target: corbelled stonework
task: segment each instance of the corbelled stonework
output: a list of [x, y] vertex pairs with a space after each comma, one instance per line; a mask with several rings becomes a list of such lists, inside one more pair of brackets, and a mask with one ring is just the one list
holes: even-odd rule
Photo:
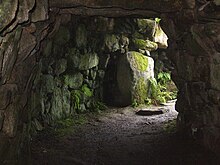
[[[173, 78], [179, 90], [178, 99], [176, 108], [179, 112], [178, 123], [179, 129], [184, 131], [187, 134], [215, 152], [220, 153], [220, 84], [220, 20], [220, 5], [219, 0], [210, 1], [190, 0], [160, 0], [152, 1], [148, 0], [128, 1], [120, 1], [116, 0], [110, 1], [88, 0], [90, 1], [66, 0], [62, 1], [54, 0], [47, 1], [35, 0], [6, 0], [0, 2], [0, 74], [0, 164], [16, 164], [18, 157], [23, 150], [28, 147], [31, 124], [39, 125], [32, 118], [37, 115], [30, 111], [30, 97], [35, 89], [33, 85], [39, 70], [42, 70], [40, 63], [44, 56], [40, 52], [49, 50], [50, 44], [48, 41], [59, 31], [60, 25], [70, 21], [71, 14], [85, 16], [97, 16], [118, 17], [122, 16], [161, 17], [163, 28], [169, 37], [169, 47], [167, 53], [174, 66], [173, 74]], [[60, 59], [61, 64], [56, 71], [57, 75], [61, 74], [65, 60]], [[84, 43], [78, 42], [79, 46]]]

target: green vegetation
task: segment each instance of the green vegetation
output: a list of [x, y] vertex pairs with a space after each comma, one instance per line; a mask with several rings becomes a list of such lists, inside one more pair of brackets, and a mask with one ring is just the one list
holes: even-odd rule
[[145, 104], [145, 100], [147, 99], [147, 94], [148, 88], [147, 83], [146, 83], [144, 78], [140, 78], [138, 81], [136, 87], [135, 85], [136, 91], [135, 96], [135, 100], [134, 104]]
[[133, 99], [132, 105], [131, 106], [135, 108], [136, 106], [137, 108], [139, 104], [138, 103], [136, 99]]
[[177, 90], [174, 84], [172, 84], [172, 88], [169, 86], [172, 82], [171, 78], [170, 73], [166, 72], [161, 72], [157, 75], [157, 79], [150, 79], [149, 84], [150, 82], [149, 90], [150, 88], [150, 95], [151, 101], [152, 103], [157, 105], [158, 104], [165, 103], [169, 100], [176, 99], [177, 95]]
[[151, 51], [157, 50], [158, 46], [157, 43], [153, 42], [149, 40], [138, 39], [135, 38], [134, 40], [133, 38], [133, 42], [136, 48], [139, 49]]
[[73, 90], [71, 93], [71, 97], [73, 105], [73, 109], [76, 111], [80, 109], [80, 104], [81, 96], [81, 92], [78, 90]]
[[85, 84], [81, 87], [81, 91], [85, 94], [84, 95], [88, 97], [92, 97], [93, 95], [93, 93], [91, 89], [89, 88], [88, 88], [87, 84]]
[[[84, 84], [80, 89], [76, 90], [72, 90], [71, 94], [71, 98], [74, 111], [79, 114], [85, 113], [88, 112], [99, 112], [106, 109], [107, 108], [102, 102], [98, 101], [93, 97], [94, 95], [92, 89], [89, 88], [87, 84]], [[85, 107], [86, 106], [82, 107], [82, 105], [86, 102], [87, 102], [89, 106]]]
[[161, 19], [159, 18], [155, 18], [155, 21], [158, 25], [160, 23]]
[[85, 115], [80, 114], [82, 115], [77, 115], [73, 117], [70, 117], [66, 119], [62, 119], [56, 122], [56, 123], [52, 131], [53, 134], [57, 137], [62, 137], [66, 135], [70, 135], [72, 132], [73, 134], [75, 130], [76, 132], [76, 127], [82, 125], [86, 124], [88, 121], [88, 117]]
[[103, 103], [99, 101], [93, 100], [92, 105], [92, 110], [95, 112], [99, 112], [107, 109], [107, 106]]
[[156, 105], [165, 103], [170, 100], [176, 99], [177, 95], [177, 89], [175, 85], [172, 81], [171, 78], [170, 73], [166, 72], [160, 72], [157, 76], [156, 80], [155, 78], [153, 78], [149, 79], [149, 83], [148, 85], [144, 83], [144, 79], [143, 78], [139, 80], [136, 86], [136, 89], [135, 98], [134, 98], [132, 103], [132, 107], [137, 107], [141, 105], [149, 105], [153, 104]]

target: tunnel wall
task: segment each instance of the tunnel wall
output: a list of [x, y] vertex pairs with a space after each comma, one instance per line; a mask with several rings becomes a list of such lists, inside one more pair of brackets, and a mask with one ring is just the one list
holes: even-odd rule
[[169, 36], [169, 46], [168, 55], [175, 67], [173, 71], [173, 78], [179, 90], [178, 98], [176, 109], [179, 111], [178, 124], [179, 129], [183, 131], [202, 144], [219, 154], [220, 142], [220, 99], [220, 74], [219, 70], [220, 46], [220, 23], [219, 0], [203, 2], [193, 0], [153, 1], [132, 1], [130, 4], [125, 1], [97, 1], [93, 0], [84, 2], [82, 1], [55, 1], [25, 0], [7, 0], [0, 3], [0, 31], [1, 35], [0, 40], [1, 47], [0, 52], [1, 67], [0, 76], [0, 149], [0, 162], [6, 164], [16, 164], [19, 156], [25, 148], [28, 153], [28, 147], [30, 138], [31, 120], [32, 115], [28, 102], [37, 73], [41, 57], [40, 50], [43, 42], [46, 38], [50, 38], [58, 29], [62, 20], [63, 14], [72, 14], [88, 16], [99, 15], [119, 17], [129, 15], [134, 15], [140, 17], [148, 17], [157, 16], [162, 18], [165, 31]]

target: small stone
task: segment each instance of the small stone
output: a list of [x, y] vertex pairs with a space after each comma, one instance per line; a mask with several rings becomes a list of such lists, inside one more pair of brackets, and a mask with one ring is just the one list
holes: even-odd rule
[[63, 97], [62, 98], [63, 102], [62, 100], [62, 107], [63, 113], [66, 117], [69, 116], [70, 116], [71, 112], [71, 106], [70, 108], [71, 100], [70, 102], [71, 98], [71, 94], [67, 87], [63, 87], [62, 92]]
[[137, 19], [137, 23], [139, 28], [139, 32], [142, 34], [144, 34], [151, 39], [153, 36], [155, 32], [156, 27], [156, 23], [155, 20], [147, 19]]
[[66, 71], [67, 67], [67, 60], [65, 59], [60, 59], [60, 60], [56, 62], [55, 73], [57, 76], [58, 76]]
[[137, 39], [133, 39], [133, 42], [136, 48], [139, 49], [151, 51], [154, 51], [158, 49], [158, 44], [149, 40]]
[[63, 117], [63, 108], [62, 110], [63, 103], [62, 105], [63, 99], [62, 101], [63, 96], [62, 91], [61, 89], [56, 87], [55, 89], [54, 87], [54, 90], [51, 101], [51, 105], [50, 114], [53, 120], [60, 119]]
[[99, 58], [97, 54], [95, 53], [88, 53], [83, 55], [79, 58], [81, 58], [80, 61], [78, 69], [79, 67], [79, 70], [87, 70], [97, 66], [99, 62]]
[[40, 122], [36, 119], [35, 118], [32, 122], [32, 123], [37, 131], [42, 131], [43, 129], [43, 127]]
[[90, 75], [93, 81], [94, 80], [96, 79], [97, 72], [94, 70], [90, 70]]
[[79, 111], [82, 112], [86, 112], [87, 109], [86, 108], [85, 104], [80, 104]]
[[64, 83], [68, 86], [73, 89], [78, 89], [81, 85], [82, 87], [83, 79], [83, 75], [81, 73], [77, 73], [73, 75], [65, 75], [64, 78]]
[[118, 36], [114, 35], [109, 35], [109, 34], [105, 36], [104, 43], [104, 50], [107, 50], [109, 52], [115, 52], [120, 49], [119, 42], [120, 38]]
[[68, 54], [67, 52], [66, 56], [68, 60], [68, 68], [70, 69], [74, 68], [78, 68], [80, 61], [80, 57], [82, 56], [79, 51], [79, 50], [75, 48], [71, 48], [68, 50]]

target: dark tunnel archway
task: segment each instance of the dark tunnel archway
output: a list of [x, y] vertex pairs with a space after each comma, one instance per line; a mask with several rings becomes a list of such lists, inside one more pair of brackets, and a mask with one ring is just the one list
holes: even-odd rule
[[[30, 95], [34, 93], [37, 88], [33, 88], [37, 74], [42, 65], [39, 65], [42, 58], [40, 51], [46, 39], [50, 40], [53, 35], [58, 31], [61, 24], [65, 24], [71, 17], [71, 15], [118, 17], [124, 16], [147, 17], [147, 18], [158, 17], [162, 18], [164, 24], [162, 26], [169, 37], [168, 57], [174, 65], [173, 78], [179, 90], [176, 108], [179, 112], [178, 123], [179, 129], [188, 134], [213, 151], [219, 153], [219, 125], [220, 121], [219, 112], [219, 93], [220, 89], [219, 62], [219, 35], [220, 31], [219, 26], [219, 1], [198, 2], [194, 0], [178, 0], [166, 1], [160, 0], [152, 2], [150, 1], [101, 1], [78, 1], [74, 0], [68, 1], [49, 1], [42, 2], [30, 0], [23, 2], [9, 0], [0, 3], [0, 7], [2, 16], [0, 20], [1, 43], [1, 72], [1, 84], [0, 89], [1, 93], [0, 120], [0, 138], [2, 143], [0, 145], [0, 160], [3, 159], [14, 161], [15, 157], [11, 157], [11, 155], [19, 155], [18, 151], [29, 141], [30, 125], [39, 123], [35, 119], [39, 113], [31, 104], [37, 100], [30, 100]], [[45, 81], [51, 88], [53, 85], [53, 77], [49, 76]], [[53, 64], [51, 70], [54, 66], [60, 69], [58, 64], [65, 64], [65, 60], [60, 59], [59, 63]], [[92, 56], [97, 56], [90, 52], [86, 52], [88, 59]], [[90, 93], [85, 85], [81, 92], [85, 92]], [[56, 90], [57, 95], [68, 89]], [[45, 51], [50, 50], [50, 43], [47, 43]], [[95, 68], [88, 73], [84, 74], [93, 75]], [[56, 107], [62, 106], [57, 100]], [[57, 52], [62, 51], [63, 48], [56, 50], [52, 50]], [[84, 73], [80, 73], [78, 76], [82, 78]], [[52, 96], [48, 95], [42, 97], [48, 97], [48, 101]], [[66, 115], [59, 111], [59, 116]], [[74, 96], [78, 97], [79, 93], [76, 92]], [[54, 91], [54, 87], [48, 90]], [[70, 97], [70, 93], [68, 95], [64, 97]], [[96, 59], [92, 62], [96, 63]], [[36, 94], [36, 98], [40, 98]], [[48, 116], [44, 116], [46, 120]]]

